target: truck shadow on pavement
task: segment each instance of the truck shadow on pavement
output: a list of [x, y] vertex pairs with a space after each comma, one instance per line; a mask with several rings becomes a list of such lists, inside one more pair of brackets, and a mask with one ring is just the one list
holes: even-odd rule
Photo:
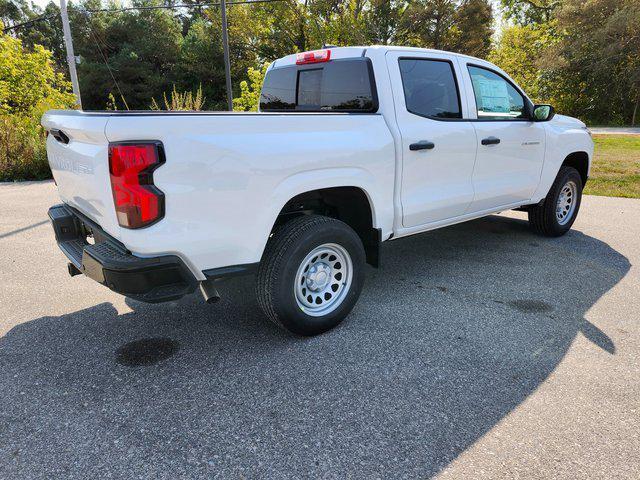
[[578, 333], [587, 336], [596, 348], [615, 355], [615, 346], [606, 333], [584, 319], [585, 313], [625, 276], [630, 267], [628, 260], [601, 241], [574, 230], [560, 240], [533, 236], [521, 220], [495, 216], [384, 245], [382, 269], [370, 269], [362, 298], [347, 321], [336, 330], [312, 339], [295, 338], [266, 322], [253, 298], [252, 279], [239, 279], [225, 285], [221, 302], [208, 307], [196, 294], [170, 304], [150, 305], [129, 301], [132, 311], [120, 315], [109, 302], [60, 317], [43, 317], [15, 327], [0, 340], [1, 412], [0, 417], [0, 470], [2, 477], [115, 478], [200, 478], [403, 477], [432, 477], [529, 396], [555, 370]]

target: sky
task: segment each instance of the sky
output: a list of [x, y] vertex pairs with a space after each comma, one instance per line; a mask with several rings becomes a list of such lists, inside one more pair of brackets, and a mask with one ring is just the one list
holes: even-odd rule
[[[41, 7], [45, 7], [51, 0], [31, 0], [32, 2], [33, 3]], [[55, 3], [60, 3], [56, 1]]]

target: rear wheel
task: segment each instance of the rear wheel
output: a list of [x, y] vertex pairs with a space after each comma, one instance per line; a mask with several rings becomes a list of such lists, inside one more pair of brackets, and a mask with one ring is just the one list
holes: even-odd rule
[[578, 214], [582, 195], [582, 179], [577, 170], [572, 167], [564, 166], [560, 170], [547, 196], [542, 203], [528, 208], [529, 221], [532, 229], [537, 233], [547, 236], [555, 237], [563, 235], [570, 229]]
[[296, 334], [308, 336], [322, 333], [338, 325], [348, 314], [356, 303], [362, 288], [364, 277], [365, 252], [360, 238], [349, 226], [339, 220], [316, 215], [298, 217], [280, 226], [269, 240], [257, 276], [257, 295], [259, 304], [267, 316], [278, 325]]

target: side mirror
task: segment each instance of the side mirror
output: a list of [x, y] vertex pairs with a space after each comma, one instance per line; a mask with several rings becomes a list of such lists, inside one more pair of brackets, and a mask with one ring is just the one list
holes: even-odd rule
[[546, 104], [540, 104], [533, 107], [533, 111], [532, 120], [538, 122], [547, 121], [551, 120], [554, 116], [555, 112], [554, 108], [550, 105]]

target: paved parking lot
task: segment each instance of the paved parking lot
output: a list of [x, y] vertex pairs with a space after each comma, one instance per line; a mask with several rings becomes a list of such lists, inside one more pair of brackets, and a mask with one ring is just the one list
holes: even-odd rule
[[207, 306], [196, 294], [170, 304], [147, 305], [125, 299], [83, 277], [70, 278], [47, 221], [46, 209], [57, 200], [52, 182], [0, 186], [0, 478], [428, 478], [640, 478], [640, 201], [586, 196], [575, 230], [561, 239], [547, 239], [530, 234], [522, 213], [511, 212], [384, 245], [382, 269], [369, 269], [363, 295], [349, 319], [340, 328], [314, 339], [293, 338], [264, 320], [252, 296], [252, 278], [238, 279], [221, 290], [222, 302]]
[[608, 134], [619, 135], [623, 134], [634, 135], [640, 135], [640, 128], [628, 127], [590, 127], [589, 130], [594, 134]]

